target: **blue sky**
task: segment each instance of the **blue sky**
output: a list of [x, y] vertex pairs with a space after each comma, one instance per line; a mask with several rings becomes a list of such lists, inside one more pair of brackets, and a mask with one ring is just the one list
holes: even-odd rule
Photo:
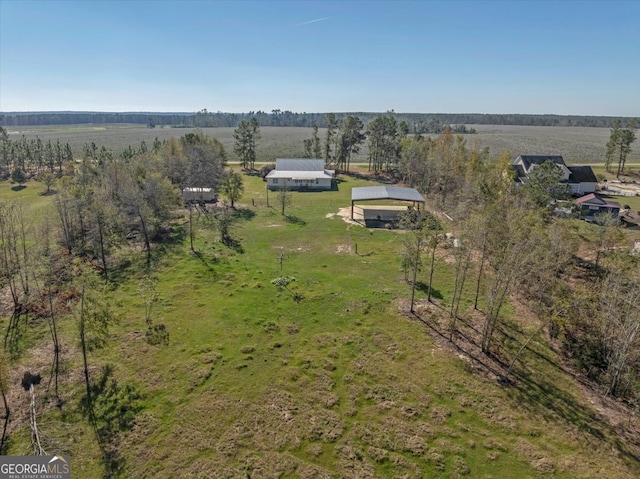
[[407, 1], [236, 2], [210, 1], [56, 1], [0, 0], [0, 111], [194, 111], [201, 110], [235, 112], [279, 109], [299, 112], [360, 111], [512, 113], [640, 116], [640, 0], [587, 2], [575, 1]]

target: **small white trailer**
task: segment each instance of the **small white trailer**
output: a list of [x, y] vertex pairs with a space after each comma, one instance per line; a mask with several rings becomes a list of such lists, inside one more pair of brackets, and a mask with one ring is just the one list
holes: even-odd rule
[[200, 203], [208, 203], [216, 201], [215, 193], [213, 188], [195, 187], [185, 187], [182, 191], [183, 200], [187, 203], [193, 202]]

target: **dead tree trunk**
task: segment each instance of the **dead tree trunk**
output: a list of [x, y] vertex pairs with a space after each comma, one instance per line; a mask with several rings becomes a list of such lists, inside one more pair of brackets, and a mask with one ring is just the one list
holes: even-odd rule
[[416, 246], [416, 255], [414, 259], [413, 271], [412, 286], [411, 301], [410, 312], [414, 314], [414, 307], [415, 295], [417, 275], [418, 267], [419, 269], [420, 258], [421, 240], [418, 240]]
[[428, 288], [427, 300], [430, 304], [432, 295], [432, 288], [433, 276], [435, 268], [435, 256], [436, 250], [438, 246], [438, 240], [437, 233], [434, 232], [432, 237], [430, 241], [431, 251], [431, 259]]
[[6, 448], [7, 434], [8, 425], [10, 418], [10, 414], [11, 412], [7, 400], [5, 392], [5, 385], [4, 378], [0, 377], [0, 394], [2, 398], [4, 409], [4, 423], [3, 428], [2, 435], [0, 439], [0, 455], [4, 454], [6, 453], [5, 448]]
[[35, 390], [34, 386], [40, 384], [41, 380], [41, 376], [39, 374], [33, 375], [28, 372], [26, 372], [23, 377], [22, 381], [22, 385], [25, 390], [29, 392], [30, 396], [30, 417], [31, 437], [31, 441], [33, 449], [33, 454], [37, 456], [42, 456], [46, 455], [46, 452], [42, 446], [39, 432], [37, 424], [37, 414]]
[[471, 262], [471, 247], [465, 252], [460, 252], [458, 259], [457, 257], [456, 271], [454, 290], [450, 311], [451, 326], [450, 331], [450, 341], [453, 341], [456, 329], [456, 324], [458, 317], [458, 313], [468, 270]]
[[481, 255], [481, 259], [478, 274], [476, 285], [474, 304], [474, 309], [478, 311], [478, 302], [479, 298], [480, 288], [482, 277], [485, 261], [487, 251], [488, 233], [486, 230], [483, 237], [483, 243]]

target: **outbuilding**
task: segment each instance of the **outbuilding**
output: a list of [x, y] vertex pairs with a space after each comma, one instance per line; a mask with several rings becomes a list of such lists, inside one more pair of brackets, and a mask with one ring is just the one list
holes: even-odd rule
[[621, 206], [618, 202], [607, 200], [594, 193], [592, 193], [576, 199], [574, 202], [580, 206], [580, 216], [586, 220], [591, 221], [595, 220], [595, 214], [608, 214], [617, 218], [621, 210]]
[[[354, 210], [356, 206], [356, 202], [362, 202], [386, 200], [391, 200], [410, 203], [415, 208], [420, 209], [420, 206], [424, 207], [425, 199], [416, 189], [396, 186], [373, 186], [369, 187], [357, 187], [352, 189], [351, 210], [351, 219], [354, 220]], [[401, 213], [407, 210], [409, 205], [381, 205], [377, 204], [369, 206], [359, 206], [360, 213], [365, 224], [370, 225], [379, 226], [396, 221]]]
[[215, 192], [213, 188], [197, 187], [185, 187], [182, 191], [183, 200], [187, 203], [206, 203], [215, 202], [216, 200]]

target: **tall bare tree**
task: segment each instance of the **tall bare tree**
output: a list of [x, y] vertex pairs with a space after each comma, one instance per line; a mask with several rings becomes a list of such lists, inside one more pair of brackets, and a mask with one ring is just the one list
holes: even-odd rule
[[0, 350], [0, 395], [2, 399], [3, 408], [4, 412], [2, 418], [3, 419], [2, 434], [0, 437], [0, 455], [5, 455], [6, 453], [8, 424], [9, 424], [11, 413], [7, 398], [8, 388], [7, 376], [8, 370], [8, 363], [2, 350]]
[[510, 209], [504, 212], [502, 221], [493, 223], [494, 229], [489, 237], [489, 256], [492, 269], [487, 293], [485, 317], [482, 332], [481, 348], [483, 352], [489, 353], [494, 333], [500, 321], [500, 312], [515, 285], [526, 280], [527, 267], [535, 262], [540, 239], [535, 233], [540, 220], [538, 216], [512, 204]]
[[420, 211], [411, 207], [400, 215], [399, 222], [400, 228], [411, 231], [413, 238], [405, 243], [405, 252], [406, 260], [413, 272], [411, 299], [411, 304], [410, 311], [414, 313], [415, 293], [417, 282], [417, 274], [421, 261], [421, 254], [424, 247], [428, 247], [431, 255], [428, 290], [428, 301], [431, 301], [433, 274], [435, 266], [435, 252], [439, 241], [438, 234], [441, 230], [441, 226], [437, 218], [427, 211]]
[[76, 271], [74, 281], [75, 285], [79, 292], [78, 301], [74, 308], [74, 313], [77, 322], [83, 365], [83, 374], [86, 392], [86, 405], [91, 412], [93, 402], [89, 363], [89, 352], [106, 344], [109, 327], [119, 320], [111, 308], [110, 295], [103, 282], [99, 280], [92, 268], [88, 265], [78, 261], [76, 265]]
[[292, 202], [292, 194], [290, 190], [285, 183], [277, 192], [277, 203], [280, 207], [282, 216], [285, 216], [285, 211], [286, 207], [290, 206]]
[[473, 251], [466, 235], [459, 235], [454, 241], [455, 275], [454, 287], [452, 299], [450, 307], [450, 340], [453, 341], [456, 330], [456, 324], [458, 317], [459, 308], [463, 295], [464, 288], [469, 270], [472, 262], [472, 255]]
[[30, 230], [22, 204], [0, 202], [0, 285], [8, 289], [12, 301], [13, 309], [5, 335], [4, 342], [4, 347], [15, 351], [20, 334], [19, 329], [19, 319], [28, 313], [30, 292], [31, 264], [31, 248], [34, 242], [29, 233]]
[[606, 347], [607, 373], [608, 382], [607, 393], [616, 396], [620, 396], [625, 385], [623, 381], [627, 369], [634, 360], [640, 359], [640, 276], [637, 272], [640, 268], [636, 259], [628, 255], [625, 259], [620, 258], [616, 263], [616, 268], [604, 277], [600, 285], [600, 302], [599, 311], [601, 315], [601, 322], [604, 326], [603, 337]]
[[334, 113], [327, 113], [324, 117], [326, 128], [324, 147], [324, 157], [325, 165], [327, 168], [332, 166], [336, 158], [335, 149], [336, 151], [336, 130], [338, 126], [338, 122]]

